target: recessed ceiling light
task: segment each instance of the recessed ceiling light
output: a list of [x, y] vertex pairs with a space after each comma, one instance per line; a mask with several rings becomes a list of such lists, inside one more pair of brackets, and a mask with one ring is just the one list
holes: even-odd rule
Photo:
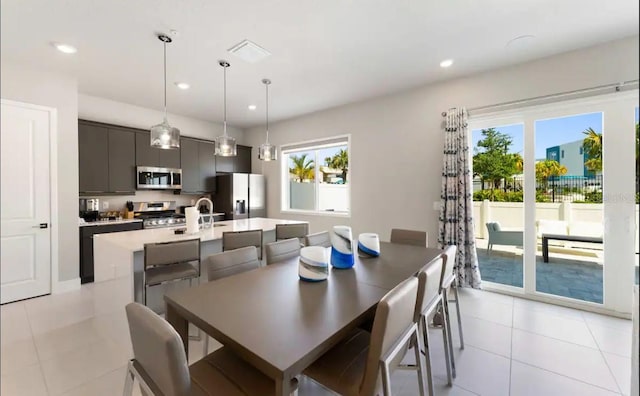
[[60, 43], [55, 43], [55, 42], [51, 44], [58, 50], [66, 54], [73, 54], [77, 52], [76, 48], [68, 44]]
[[248, 109], [252, 111], [256, 110], [257, 108], [257, 106], [252, 104], [253, 105], [248, 105]]
[[449, 67], [453, 64], [453, 60], [452, 59], [449, 59], [445, 60], [440, 63], [440, 67], [444, 68], [448, 68]]
[[182, 82], [175, 82], [175, 85], [179, 88], [183, 90], [186, 90], [190, 88], [190, 85], [188, 83]]

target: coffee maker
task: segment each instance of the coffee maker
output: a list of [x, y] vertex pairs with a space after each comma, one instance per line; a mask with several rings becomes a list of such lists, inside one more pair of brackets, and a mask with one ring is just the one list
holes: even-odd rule
[[95, 221], [99, 220], [99, 199], [95, 198], [88, 198], [90, 199], [83, 198], [79, 198], [79, 217], [83, 218], [87, 222]]

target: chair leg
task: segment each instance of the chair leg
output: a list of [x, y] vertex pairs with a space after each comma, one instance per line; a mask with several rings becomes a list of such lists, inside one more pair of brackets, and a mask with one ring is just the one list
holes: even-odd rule
[[456, 378], [456, 373], [455, 360], [453, 351], [452, 334], [450, 319], [448, 299], [448, 290], [444, 288], [443, 293], [444, 293], [443, 297], [444, 297], [443, 301], [444, 307], [443, 312], [444, 318], [443, 318], [446, 323], [447, 329], [448, 345], [449, 349], [452, 374], [452, 378]]
[[384, 363], [381, 366], [382, 376], [383, 396], [392, 396], [390, 382], [390, 376], [388, 364]]
[[130, 368], [131, 362], [127, 367], [123, 393], [123, 396], [131, 396], [133, 391], [134, 379], [134, 375]]
[[[422, 342], [420, 336], [419, 331], [417, 328], [412, 338], [415, 346], [414, 351], [416, 361], [419, 391], [420, 396], [425, 396], [425, 377], [424, 373], [425, 367], [424, 359], [421, 352], [423, 348]], [[429, 396], [433, 396], [430, 392]]]
[[457, 317], [459, 332], [460, 345], [460, 349], [464, 349], [463, 329], [462, 327], [461, 318], [460, 305], [460, 301], [458, 291], [457, 281], [454, 281], [452, 285], [453, 289], [454, 289]]
[[205, 334], [205, 336], [203, 344], [204, 344], [203, 349], [203, 357], [208, 355], [209, 345], [209, 336]]
[[[452, 386], [451, 358], [450, 355], [449, 344], [448, 339], [449, 339], [448, 335], [449, 329], [448, 329], [446, 320], [443, 320], [442, 332], [444, 352], [445, 357], [445, 361], [447, 373], [447, 382], [448, 386]], [[445, 304], [442, 301], [441, 304]], [[442, 308], [442, 309], [444, 313], [444, 308]]]
[[143, 284], [142, 293], [143, 305], [146, 306], [147, 306], [147, 285], [145, 284]]
[[[189, 339], [192, 340], [200, 341], [202, 338], [202, 333], [200, 329], [201, 328], [197, 328], [197, 335], [193, 336], [188, 336]], [[192, 288], [192, 283], [194, 278], [189, 278], [189, 288]], [[198, 278], [198, 282], [199, 284], [199, 280]], [[206, 354], [205, 355], [206, 357]]]
[[[419, 320], [418, 326], [419, 332], [418, 337], [422, 336], [424, 345], [423, 345], [425, 357], [425, 369], [427, 378], [428, 392], [430, 396], [435, 396], [432, 374], [432, 367], [430, 355], [430, 351], [429, 338], [426, 315], [422, 315]], [[418, 349], [416, 352], [416, 362], [418, 362], [420, 352]], [[420, 386], [424, 386], [424, 381], [423, 377]], [[419, 376], [421, 371], [419, 370]], [[419, 341], [417, 344], [419, 345]]]

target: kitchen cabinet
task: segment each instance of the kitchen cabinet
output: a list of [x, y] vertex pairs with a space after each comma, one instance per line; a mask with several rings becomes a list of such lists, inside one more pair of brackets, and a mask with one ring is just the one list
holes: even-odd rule
[[215, 154], [215, 147], [213, 142], [198, 140], [185, 137], [181, 139], [181, 158], [182, 180], [182, 191], [188, 193], [208, 193], [215, 192], [216, 186], [215, 176], [217, 164]]
[[141, 221], [137, 222], [119, 224], [105, 224], [87, 225], [79, 227], [80, 245], [80, 266], [79, 271], [81, 279], [81, 283], [94, 282], [94, 268], [93, 239], [94, 235], [104, 233], [118, 232], [143, 229], [143, 225]]
[[108, 167], [109, 155], [108, 151], [109, 133], [108, 127], [90, 124], [79, 123], [78, 127], [79, 171], [79, 192], [93, 194], [98, 193], [104, 193], [109, 191], [109, 172]]
[[131, 194], [135, 193], [136, 186], [135, 145], [135, 132], [124, 129], [110, 128], [108, 132], [108, 191], [115, 193], [127, 193]]
[[249, 146], [245, 146], [237, 145], [237, 155], [234, 157], [226, 157], [216, 156], [216, 169], [218, 173], [251, 173], [251, 158], [252, 148]]
[[136, 165], [139, 166], [158, 167], [163, 168], [180, 168], [181, 155], [180, 154], [180, 149], [163, 149], [155, 148], [150, 146], [150, 133], [141, 131], [136, 133]]

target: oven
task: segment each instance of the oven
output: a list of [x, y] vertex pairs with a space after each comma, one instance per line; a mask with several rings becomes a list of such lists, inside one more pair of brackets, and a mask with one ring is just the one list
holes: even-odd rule
[[182, 174], [181, 169], [138, 166], [137, 169], [137, 189], [153, 189], [157, 190], [164, 189], [169, 189], [174, 190], [182, 188], [181, 181], [181, 176]]

